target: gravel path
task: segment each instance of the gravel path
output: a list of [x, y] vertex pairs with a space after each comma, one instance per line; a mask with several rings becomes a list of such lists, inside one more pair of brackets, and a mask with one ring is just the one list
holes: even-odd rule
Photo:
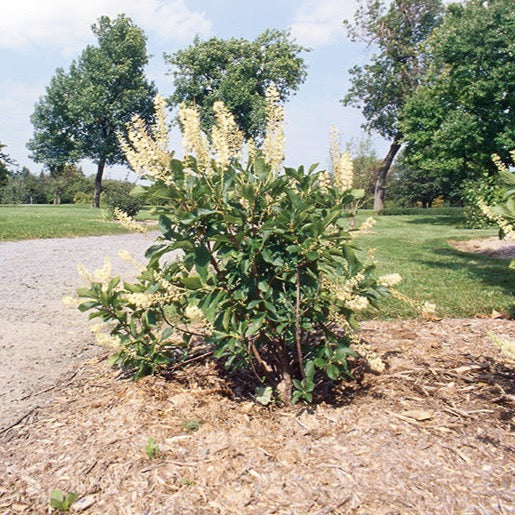
[[114, 275], [133, 276], [135, 272], [132, 266], [118, 258], [118, 249], [128, 249], [135, 258], [142, 260], [145, 249], [151, 244], [150, 238], [138, 234], [76, 238], [70, 239], [47, 239], [0, 243], [0, 430], [14, 423], [33, 409], [46, 403], [52, 398], [52, 387], [70, 377], [77, 365], [103, 351], [94, 344], [94, 338], [88, 330], [87, 316], [76, 309], [63, 305], [62, 298], [66, 295], [73, 295], [76, 288], [83, 284], [77, 272], [77, 263], [82, 263], [90, 270], [101, 268], [105, 256], [110, 256]]

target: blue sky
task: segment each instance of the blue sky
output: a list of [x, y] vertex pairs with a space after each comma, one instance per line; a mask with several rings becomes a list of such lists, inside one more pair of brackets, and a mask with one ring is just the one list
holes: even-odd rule
[[[25, 145], [32, 135], [30, 116], [39, 97], [43, 95], [57, 67], [67, 68], [85, 46], [95, 42], [90, 26], [102, 15], [115, 16], [123, 11], [147, 34], [149, 52], [152, 56], [147, 71], [148, 77], [156, 83], [161, 94], [167, 97], [173, 90], [171, 79], [166, 73], [168, 69], [162, 58], [163, 52], [171, 53], [190, 44], [197, 33], [204, 38], [214, 35], [222, 38], [239, 37], [253, 39], [267, 28], [290, 29], [299, 43], [313, 50], [304, 56], [308, 66], [308, 77], [296, 95], [292, 97], [286, 108], [287, 165], [318, 163], [322, 166], [328, 165], [330, 127], [335, 124], [340, 130], [343, 142], [357, 142], [365, 135], [360, 128], [362, 120], [359, 110], [343, 107], [339, 102], [348, 88], [348, 69], [355, 64], [365, 62], [369, 51], [365, 46], [350, 42], [346, 37], [341, 20], [352, 17], [356, 2], [352, 0], [92, 0], [77, 2], [66, 0], [19, 0], [0, 3], [0, 62], [2, 73], [0, 84], [0, 142], [7, 145], [6, 151], [20, 164], [28, 166], [35, 174], [43, 168], [29, 159]], [[380, 157], [387, 148], [387, 142], [376, 136], [372, 140]], [[106, 172], [107, 176], [120, 178], [126, 176], [126, 169], [117, 167]], [[95, 165], [84, 161], [82, 167], [86, 174], [94, 173]], [[176, 133], [172, 138], [172, 146], [180, 143]]]

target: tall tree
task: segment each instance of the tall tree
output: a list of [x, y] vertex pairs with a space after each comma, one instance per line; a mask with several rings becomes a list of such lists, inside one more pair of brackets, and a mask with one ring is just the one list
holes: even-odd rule
[[354, 176], [353, 187], [359, 189], [363, 189], [365, 193], [365, 197], [363, 202], [363, 206], [372, 207], [375, 188], [376, 176], [376, 172], [381, 162], [378, 158], [376, 151], [373, 147], [370, 136], [361, 140], [355, 145], [347, 145], [352, 157]]
[[362, 0], [355, 14], [353, 23], [345, 22], [352, 41], [363, 40], [378, 50], [364, 66], [355, 66], [349, 71], [351, 75], [351, 87], [342, 101], [345, 105], [354, 105], [362, 109], [366, 121], [363, 126], [368, 131], [375, 131], [391, 142], [388, 153], [377, 170], [374, 204], [374, 209], [378, 210], [384, 208], [386, 178], [394, 158], [402, 145], [403, 135], [400, 124], [405, 103], [422, 81], [427, 66], [425, 48], [426, 40], [440, 21], [443, 9], [441, 0], [394, 0], [389, 4], [384, 0]]
[[97, 166], [95, 185], [94, 205], [99, 208], [102, 178], [106, 165], [122, 164], [126, 161], [117, 139], [117, 132], [125, 132], [125, 125], [135, 113], [149, 122], [153, 116], [153, 98], [156, 92], [155, 86], [145, 78], [144, 68], [148, 61], [145, 35], [127, 16], [119, 15], [115, 20], [102, 16], [92, 28], [99, 44], [86, 47], [77, 60], [72, 62], [68, 73], [58, 70], [45, 95], [37, 104], [32, 119], [35, 130], [33, 139], [28, 144], [34, 159], [44, 163], [51, 169], [56, 166], [61, 168], [67, 163], [73, 163], [82, 158], [91, 159]]
[[31, 152], [30, 157], [36, 162], [43, 163], [51, 173], [58, 173], [66, 164], [76, 162], [80, 156], [79, 142], [75, 137], [75, 121], [70, 117], [71, 97], [74, 92], [74, 86], [71, 78], [62, 68], [58, 68], [49, 85], [46, 89], [46, 95], [38, 100], [31, 118], [34, 129], [33, 138], [27, 143], [27, 147]]
[[505, 164], [513, 164], [509, 153], [515, 146], [515, 66], [513, 60], [515, 53], [515, 12], [512, 0], [470, 0], [465, 5], [454, 4], [449, 7], [443, 23], [435, 32], [431, 40], [430, 50], [433, 60], [426, 81], [406, 104], [402, 126], [407, 142], [407, 158], [411, 164], [424, 171], [436, 170], [457, 188], [466, 181], [481, 178], [484, 173], [494, 176], [498, 173], [490, 155], [497, 153]]
[[15, 163], [13, 161], [7, 153], [2, 150], [7, 146], [1, 143], [0, 144], [0, 189], [4, 187], [12, 173], [9, 168], [9, 167]]
[[172, 107], [185, 103], [193, 103], [200, 107], [202, 126], [208, 132], [214, 123], [213, 103], [221, 100], [233, 114], [239, 126], [246, 138], [261, 139], [264, 133], [266, 114], [266, 106], [265, 93], [268, 86], [275, 85], [283, 102], [303, 83], [306, 77], [306, 66], [301, 56], [302, 52], [307, 50], [290, 39], [289, 32], [274, 30], [267, 30], [253, 41], [234, 38], [227, 40], [214, 37], [202, 42], [197, 36], [192, 45], [173, 54], [165, 54], [165, 61], [172, 66], [171, 74], [174, 78], [175, 91], [168, 101]]

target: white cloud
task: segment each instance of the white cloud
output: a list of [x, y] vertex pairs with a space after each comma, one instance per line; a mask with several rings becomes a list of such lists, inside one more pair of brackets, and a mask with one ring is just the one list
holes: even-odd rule
[[82, 48], [84, 44], [94, 40], [90, 29], [91, 25], [102, 15], [113, 17], [120, 13], [125, 13], [147, 33], [151, 32], [162, 41], [190, 41], [195, 34], [205, 35], [211, 31], [211, 21], [207, 19], [204, 13], [191, 11], [183, 0], [29, 0], [7, 1], [2, 0], [2, 7], [0, 11], [0, 48], [12, 49], [37, 47], [41, 48], [58, 49], [64, 54], [74, 53]]
[[345, 36], [345, 30], [343, 26], [343, 20], [352, 18], [357, 5], [356, 0], [305, 0], [297, 11], [291, 28], [293, 36], [302, 44], [312, 47], [318, 47], [328, 45]]
[[[329, 45], [346, 36], [346, 32], [343, 26], [343, 20], [352, 20], [354, 14], [359, 4], [359, 0], [304, 0], [296, 12], [293, 24], [291, 26], [292, 33], [301, 44], [312, 47], [319, 47]], [[445, 5], [461, 0], [443, 0]], [[384, 0], [387, 8], [390, 4], [392, 0]]]

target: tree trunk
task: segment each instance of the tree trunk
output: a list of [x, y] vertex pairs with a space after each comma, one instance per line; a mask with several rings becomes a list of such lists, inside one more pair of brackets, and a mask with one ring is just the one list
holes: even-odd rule
[[397, 138], [391, 143], [391, 145], [387, 155], [381, 164], [377, 172], [377, 177], [375, 189], [374, 203], [373, 210], [378, 211], [384, 208], [385, 195], [386, 191], [385, 187], [387, 174], [397, 153], [402, 145]]
[[279, 398], [285, 405], [290, 406], [292, 403], [292, 396], [293, 386], [291, 369], [289, 360], [288, 349], [284, 343], [280, 349], [279, 364], [280, 381], [277, 385], [277, 391], [279, 395]]
[[102, 180], [104, 170], [105, 166], [105, 160], [101, 159], [98, 164], [97, 169], [97, 173], [95, 179], [95, 192], [94, 196], [93, 207], [98, 208], [100, 207], [100, 199]]

